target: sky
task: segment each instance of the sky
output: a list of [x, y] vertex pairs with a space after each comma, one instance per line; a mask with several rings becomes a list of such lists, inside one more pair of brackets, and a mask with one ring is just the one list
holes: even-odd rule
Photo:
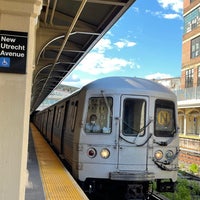
[[112, 76], [127, 76], [151, 79], [157, 79], [177, 77], [181, 76], [182, 43], [183, 27], [183, 19], [182, 15], [183, 7], [183, 0], [137, 0], [101, 39], [72, 72], [63, 80], [62, 84], [71, 86], [80, 87], [92, 81], [103, 77]]

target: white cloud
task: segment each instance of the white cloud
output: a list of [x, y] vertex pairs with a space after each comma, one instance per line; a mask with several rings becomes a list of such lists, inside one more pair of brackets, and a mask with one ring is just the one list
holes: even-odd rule
[[125, 45], [125, 43], [121, 41], [114, 43], [118, 48], [123, 48]]
[[131, 7], [131, 10], [132, 8], [135, 13], [139, 13], [139, 8], [137, 7], [133, 7], [135, 6]]
[[126, 39], [120, 39], [117, 43], [116, 41], [113, 45], [110, 39], [106, 38], [102, 38], [95, 46], [93, 49], [93, 51], [96, 51], [100, 53], [104, 53], [107, 50], [113, 49], [114, 47], [115, 46], [119, 48], [119, 49], [127, 47], [132, 47], [136, 45], [136, 43], [132, 41], [130, 41]]
[[175, 14], [163, 14], [163, 18], [168, 19], [176, 19], [174, 18], [182, 19], [182, 18], [179, 14], [173, 13]]
[[156, 12], [149, 10], [144, 11], [147, 13], [149, 13], [154, 16], [157, 16], [161, 18], [168, 19], [182, 19], [182, 15], [181, 15], [177, 13], [163, 13], [160, 11], [154, 11]]
[[95, 75], [102, 74], [106, 74], [114, 71], [118, 71], [123, 68], [126, 67], [133, 67], [135, 64], [131, 61], [120, 58], [115, 57], [109, 58], [111, 57], [107, 57], [103, 54], [98, 52], [92, 52], [86, 56], [82, 61], [77, 68], [79, 71], [88, 72], [86, 73]]
[[112, 49], [116, 47], [120, 49], [126, 47], [132, 47], [136, 45], [136, 43], [134, 42], [129, 41], [125, 39], [122, 39], [118, 42], [114, 43], [114, 46], [112, 43], [110, 39], [106, 39], [102, 38], [93, 49], [90, 53], [85, 56], [85, 57], [76, 68], [77, 70], [88, 73], [89, 74], [95, 75], [102, 74], [106, 74], [112, 72], [121, 70], [121, 69], [126, 67], [133, 68], [139, 68], [140, 66], [135, 64], [132, 60], [127, 60], [116, 55], [116, 57], [111, 57], [107, 56], [106, 51]]
[[132, 47], [136, 45], [136, 43], [134, 42], [123, 39], [122, 39], [119, 41], [114, 43], [114, 45], [118, 47], [120, 49], [126, 47]]
[[181, 13], [183, 8], [183, 0], [158, 0], [158, 3], [165, 9], [170, 9], [177, 13]]
[[156, 72], [158, 73], [151, 74], [144, 77], [147, 79], [152, 79], [150, 80], [155, 79], [160, 79], [169, 78], [173, 77], [169, 74], [167, 74]]
[[78, 78], [77, 74], [81, 74], [81, 72], [83, 72], [95, 78], [98, 75], [104, 75], [122, 70], [126, 68], [132, 69], [135, 68], [139, 68], [141, 67], [132, 60], [121, 58], [117, 55], [115, 56], [108, 56], [107, 51], [111, 49], [120, 49], [126, 47], [132, 47], [136, 45], [136, 43], [134, 42], [129, 41], [125, 39], [121, 39], [121, 40], [113, 44], [112, 43], [110, 39], [108, 39], [102, 38], [95, 46], [90, 53], [88, 53], [75, 69], [71, 75], [66, 78], [65, 77], [64, 84], [65, 84], [74, 86], [79, 87], [88, 83], [92, 81], [92, 79]]
[[76, 68], [73, 72], [74, 73], [72, 73], [66, 77], [65, 78], [62, 83], [62, 84], [70, 86], [72, 86], [80, 88], [85, 85], [91, 82], [92, 81], [94, 80], [90, 78], [91, 79], [84, 78], [80, 78], [79, 75], [76, 74], [77, 72]]
[[76, 82], [80, 81], [80, 77], [79, 79], [78, 75], [74, 74], [70, 74], [67, 78], [68, 81], [71, 82]]
[[150, 15], [161, 17], [159, 18], [170, 19], [182, 19], [183, 2], [183, 0], [157, 0], [157, 1], [161, 7], [166, 11], [162, 12], [164, 11], [155, 11], [147, 10], [144, 12], [149, 13], [152, 14]]
[[111, 41], [112, 40], [103, 38], [94, 46], [93, 50], [95, 51], [99, 51], [98, 52], [102, 53], [109, 49], [112, 49], [111, 42]]

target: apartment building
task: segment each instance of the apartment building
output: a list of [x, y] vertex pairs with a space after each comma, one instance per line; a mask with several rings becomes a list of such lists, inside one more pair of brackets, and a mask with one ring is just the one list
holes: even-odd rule
[[179, 120], [180, 132], [185, 135], [195, 135], [200, 136], [200, 0], [183, 0], [183, 17], [184, 21], [182, 47], [182, 62], [181, 77], [180, 84], [181, 90], [177, 91]]

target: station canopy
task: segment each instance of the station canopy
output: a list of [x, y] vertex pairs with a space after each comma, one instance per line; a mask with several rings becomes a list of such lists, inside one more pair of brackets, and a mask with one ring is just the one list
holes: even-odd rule
[[74, 69], [93, 47], [134, 2], [136, 0], [44, 0], [42, 10], [38, 20], [38, 26], [36, 34], [36, 54], [35, 69], [33, 75], [32, 93], [31, 102], [31, 112], [35, 111], [43, 101], [60, 82]]

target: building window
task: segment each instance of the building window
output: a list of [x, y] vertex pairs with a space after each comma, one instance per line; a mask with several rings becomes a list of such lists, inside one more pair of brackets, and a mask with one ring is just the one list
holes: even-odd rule
[[198, 76], [197, 85], [200, 86], [200, 66], [198, 66]]
[[200, 26], [200, 7], [199, 7], [195, 9], [194, 10], [184, 17], [184, 34], [189, 32], [193, 30], [195, 28], [199, 26]]
[[200, 36], [197, 37], [191, 41], [191, 58], [195, 58], [199, 56], [200, 56]]
[[194, 70], [192, 69], [188, 69], [190, 70], [186, 70], [186, 74], [185, 85], [186, 88], [191, 87], [193, 87], [193, 78]]

